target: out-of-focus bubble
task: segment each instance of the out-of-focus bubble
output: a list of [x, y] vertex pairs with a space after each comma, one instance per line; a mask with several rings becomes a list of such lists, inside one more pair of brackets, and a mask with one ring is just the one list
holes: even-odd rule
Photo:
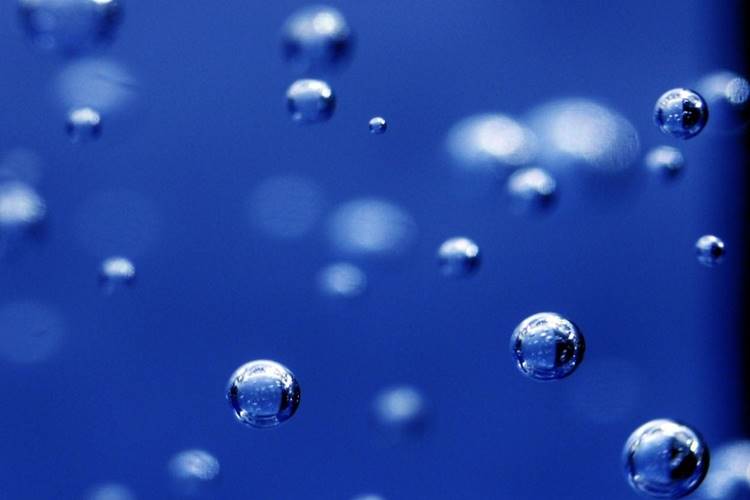
[[132, 285], [135, 280], [136, 275], [136, 271], [135, 267], [131, 261], [124, 257], [111, 257], [106, 259], [102, 262], [99, 274], [99, 279], [100, 285], [106, 293], [112, 293], [118, 288]]
[[64, 324], [62, 318], [56, 310], [41, 303], [29, 301], [22, 301], [3, 305], [0, 309], [0, 357], [10, 362], [22, 364], [41, 362], [50, 358], [59, 350], [64, 334]]
[[372, 118], [371, 118], [368, 124], [369, 130], [371, 134], [379, 135], [385, 133], [387, 129], [387, 122], [383, 117], [377, 116]]
[[220, 471], [219, 461], [212, 455], [204, 450], [196, 449], [190, 449], [178, 453], [171, 458], [168, 464], [168, 470], [174, 491], [181, 496], [192, 497], [203, 497], [211, 493], [219, 479]]
[[537, 152], [537, 138], [528, 128], [509, 116], [497, 113], [487, 113], [469, 116], [455, 124], [449, 131], [446, 142], [447, 148], [455, 166], [459, 171], [474, 174], [480, 174], [504, 177], [515, 168], [528, 164], [535, 159]]
[[655, 123], [663, 133], [679, 139], [689, 139], [697, 135], [705, 126], [708, 120], [709, 113], [708, 106], [702, 96], [693, 90], [681, 88], [674, 88], [661, 95], [655, 105], [653, 114]]
[[321, 215], [323, 206], [323, 196], [321, 190], [315, 182], [303, 177], [292, 175], [284, 175], [267, 179], [257, 186], [250, 196], [247, 203], [248, 214], [253, 224], [270, 236], [283, 239], [296, 239], [308, 234], [318, 221]]
[[516, 212], [527, 212], [546, 209], [552, 205], [557, 195], [557, 182], [546, 170], [536, 167], [521, 169], [513, 173], [509, 178], [507, 182], [507, 191], [513, 207]]
[[68, 115], [66, 125], [66, 132], [73, 143], [76, 143], [93, 141], [99, 137], [101, 133], [101, 115], [95, 110], [88, 107], [84, 107], [71, 110]]
[[544, 104], [532, 110], [529, 117], [532, 130], [537, 134], [540, 142], [541, 161], [546, 166], [564, 167], [572, 164], [586, 166], [593, 172], [619, 172], [630, 166], [638, 157], [640, 150], [640, 141], [637, 131], [625, 117], [596, 102], [587, 99], [567, 98]]
[[685, 160], [683, 155], [679, 149], [669, 146], [663, 145], [654, 148], [647, 153], [645, 160], [646, 167], [653, 172], [668, 178], [674, 177], [681, 173], [685, 166]]
[[700, 485], [707, 473], [709, 462], [709, 451], [703, 438], [695, 431], [687, 426], [668, 419], [658, 419], [647, 422], [632, 433], [625, 444], [623, 451], [623, 460], [627, 478], [632, 488], [639, 493], [662, 498], [677, 498], [690, 494]]
[[340, 68], [348, 59], [353, 45], [353, 35], [343, 15], [337, 10], [331, 7], [320, 5], [315, 5], [302, 8], [293, 13], [284, 24], [282, 31], [282, 47], [285, 58], [293, 65], [303, 72], [314, 72], [335, 70]]
[[481, 260], [479, 247], [475, 242], [468, 238], [462, 237], [455, 237], [447, 240], [440, 245], [437, 254], [438, 265], [442, 274], [449, 277], [466, 277], [472, 275], [478, 270]]
[[0, 186], [9, 181], [17, 181], [31, 185], [35, 184], [41, 179], [43, 161], [37, 153], [31, 150], [23, 148], [15, 148], [5, 153], [0, 160]]
[[719, 238], [713, 235], [704, 235], [698, 239], [695, 245], [695, 249], [697, 258], [700, 263], [707, 267], [714, 267], [720, 263], [724, 256], [725, 252], [725, 246], [723, 241]]
[[138, 193], [125, 190], [100, 191], [87, 199], [79, 206], [75, 220], [77, 236], [83, 246], [91, 255], [102, 258], [112, 255], [124, 254], [132, 257], [142, 255], [157, 239], [160, 229], [160, 217], [157, 207], [148, 199]]
[[711, 124], [710, 131], [731, 132], [740, 130], [750, 121], [750, 83], [745, 77], [730, 71], [718, 71], [705, 76], [698, 81], [696, 89], [704, 98], [708, 105], [711, 115]]
[[71, 62], [60, 72], [54, 81], [54, 88], [56, 99], [65, 110], [88, 107], [94, 109], [101, 115], [105, 115], [122, 112], [133, 106], [138, 94], [139, 85], [136, 79], [129, 70], [117, 62], [106, 58], [88, 58]]
[[122, 12], [119, 0], [18, 0], [18, 4], [21, 23], [28, 36], [36, 46], [46, 50], [55, 50], [68, 55], [77, 54], [111, 41], [121, 20]]
[[425, 431], [429, 412], [428, 403], [420, 391], [411, 386], [404, 385], [386, 389], [377, 394], [373, 401], [372, 410], [375, 424], [382, 435], [389, 443], [393, 444], [412, 437], [420, 437]]
[[623, 359], [609, 358], [588, 360], [586, 369], [565, 383], [568, 395], [565, 399], [573, 413], [582, 420], [596, 424], [607, 425], [619, 422], [630, 415], [637, 405], [641, 387], [641, 378], [637, 367]]
[[385, 497], [382, 496], [377, 494], [360, 494], [352, 498], [352, 500], [385, 500]]
[[710, 469], [701, 488], [698, 493], [701, 498], [712, 500], [745, 500], [750, 498], [750, 441], [745, 440], [732, 442], [724, 445], [712, 452]]
[[582, 333], [575, 324], [559, 315], [554, 313], [538, 313], [527, 318], [518, 325], [511, 336], [510, 350], [517, 367], [521, 373], [533, 379], [543, 381], [558, 380], [566, 377], [573, 373], [583, 361], [585, 350], [585, 341]]
[[321, 80], [309, 79], [301, 79], [296, 81], [288, 88], [286, 93], [287, 105], [288, 110], [292, 117], [293, 121], [300, 123], [307, 124], [323, 122], [331, 118], [335, 109], [336, 100], [331, 87], [325, 82]]
[[301, 394], [300, 386], [292, 372], [284, 366], [276, 362], [268, 360], [256, 360], [244, 364], [233, 373], [229, 380], [226, 392], [228, 400], [238, 420], [242, 423], [255, 428], [268, 428], [275, 427], [288, 420], [295, 414], [300, 404]]
[[126, 486], [116, 483], [106, 483], [94, 487], [88, 492], [85, 498], [87, 500], [136, 500], [135, 494]]
[[365, 293], [367, 286], [367, 278], [364, 272], [359, 268], [352, 264], [341, 262], [326, 266], [318, 275], [318, 286], [322, 293], [331, 297], [348, 299], [358, 297]]
[[395, 256], [403, 253], [412, 246], [416, 237], [417, 226], [412, 217], [401, 208], [388, 201], [376, 198], [359, 198], [340, 205], [334, 212], [329, 221], [329, 236], [333, 245], [339, 252], [349, 255]]
[[13, 233], [23, 232], [31, 230], [38, 226], [44, 221], [47, 211], [45, 202], [33, 188], [25, 183], [11, 181], [0, 184], [0, 237]]

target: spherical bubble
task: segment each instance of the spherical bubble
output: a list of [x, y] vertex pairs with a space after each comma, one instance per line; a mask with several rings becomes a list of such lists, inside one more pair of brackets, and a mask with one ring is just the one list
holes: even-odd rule
[[178, 453], [169, 460], [168, 470], [174, 489], [179, 495], [192, 497], [201, 496], [208, 494], [219, 479], [220, 469], [219, 461], [212, 455], [204, 450], [190, 449]]
[[646, 423], [634, 431], [627, 440], [623, 450], [623, 459], [628, 480], [633, 489], [640, 493], [661, 498], [677, 498], [687, 495], [696, 489], [703, 480], [707, 472], [709, 463], [709, 451], [702, 437], [695, 431], [687, 426], [668, 419], [657, 419]]
[[318, 221], [321, 215], [323, 204], [323, 195], [318, 185], [310, 179], [294, 175], [284, 175], [270, 178], [265, 180], [253, 190], [247, 202], [247, 209], [252, 223], [268, 235], [282, 239], [297, 239], [309, 233]]
[[282, 46], [284, 55], [287, 60], [302, 71], [326, 71], [338, 69], [347, 61], [353, 47], [353, 35], [343, 15], [338, 10], [327, 6], [317, 5], [302, 8], [292, 14], [286, 21], [282, 30]]
[[325, 295], [338, 298], [353, 298], [358, 297], [365, 293], [367, 286], [367, 278], [364, 272], [356, 266], [343, 262], [327, 265], [318, 275], [318, 282], [319, 288]]
[[244, 364], [233, 373], [229, 380], [227, 388], [227, 398], [238, 420], [247, 425], [257, 428], [268, 428], [277, 426], [291, 418], [297, 410], [300, 403], [301, 391], [299, 384], [291, 371], [281, 364], [267, 360], [256, 360]]
[[368, 126], [369, 126], [369, 130], [371, 134], [379, 135], [385, 133], [387, 129], [387, 122], [383, 117], [377, 116], [370, 119]]
[[416, 224], [411, 216], [399, 207], [388, 201], [376, 198], [360, 198], [343, 204], [336, 209], [329, 220], [329, 236], [334, 247], [339, 251], [348, 255], [393, 256], [403, 254], [414, 242], [416, 235]]
[[700, 79], [696, 86], [696, 90], [703, 96], [711, 111], [711, 129], [726, 132], [737, 131], [747, 124], [750, 119], [750, 82], [742, 76], [730, 71], [719, 71], [707, 75]]
[[111, 294], [117, 287], [133, 285], [136, 275], [135, 267], [129, 259], [117, 256], [108, 258], [103, 261], [101, 265], [99, 277], [100, 283], [103, 289]]
[[532, 167], [518, 170], [509, 177], [507, 184], [507, 191], [514, 206], [517, 211], [528, 211], [538, 209], [544, 209], [550, 207], [555, 199], [557, 191], [557, 183], [553, 177], [545, 170], [540, 168]]
[[666, 92], [659, 97], [654, 108], [654, 121], [661, 131], [678, 139], [689, 139], [697, 135], [705, 126], [709, 118], [708, 106], [702, 96], [693, 90], [681, 88], [676, 88]]
[[373, 401], [372, 409], [376, 425], [383, 436], [393, 443], [400, 441], [411, 436], [416, 436], [424, 433], [428, 412], [428, 404], [421, 392], [412, 386], [405, 385], [388, 388], [377, 394]]
[[101, 115], [106, 115], [122, 111], [132, 107], [138, 94], [139, 85], [137, 80], [129, 70], [118, 62], [104, 58], [88, 58], [72, 61], [61, 71], [53, 82], [55, 98], [65, 110], [87, 107], [94, 109]]
[[335, 109], [335, 97], [331, 88], [327, 83], [321, 80], [309, 79], [301, 79], [294, 82], [287, 90], [286, 96], [287, 102], [287, 107], [292, 117], [295, 122], [308, 124], [326, 121], [331, 118]]
[[27, 231], [39, 226], [45, 219], [47, 211], [45, 202], [31, 186], [21, 182], [8, 181], [0, 184], [0, 236], [4, 235], [9, 232]]
[[53, 49], [66, 54], [76, 54], [102, 44], [111, 40], [121, 20], [122, 10], [118, 0], [18, 0], [20, 18], [24, 29], [34, 44], [44, 49]]
[[136, 500], [135, 494], [127, 487], [123, 485], [115, 483], [108, 483], [99, 485], [91, 489], [86, 496], [86, 500]]
[[456, 123], [449, 131], [446, 142], [447, 148], [455, 166], [462, 171], [477, 174], [506, 175], [514, 168], [525, 165], [534, 160], [537, 153], [537, 139], [529, 129], [516, 120], [506, 115], [495, 113], [487, 113], [470, 116]]
[[737, 500], [750, 498], [750, 440], [732, 442], [722, 446], [712, 453], [710, 469], [700, 490], [701, 498], [713, 500]]
[[66, 131], [72, 142], [89, 142], [99, 137], [101, 133], [101, 116], [97, 111], [89, 107], [83, 107], [71, 110], [68, 115], [66, 125]]
[[725, 253], [724, 241], [713, 235], [704, 235], [698, 239], [695, 245], [696, 253], [699, 262], [705, 266], [710, 267], [714, 267], [720, 263]]
[[22, 301], [3, 305], [0, 309], [0, 357], [12, 362], [21, 364], [41, 362], [50, 358], [58, 351], [64, 335], [64, 323], [59, 313], [54, 309], [40, 303], [29, 301]]
[[478, 269], [481, 261], [479, 248], [477, 244], [469, 238], [461, 237], [455, 237], [449, 239], [442, 243], [437, 252], [438, 265], [443, 275], [451, 277], [465, 277], [475, 273]]
[[583, 335], [574, 323], [557, 314], [548, 312], [533, 315], [522, 321], [516, 328], [511, 337], [510, 346], [511, 352], [518, 368], [524, 375], [537, 380], [545, 381], [562, 379], [573, 373], [583, 360], [585, 349], [585, 343]]
[[567, 98], [544, 104], [531, 111], [529, 118], [532, 129], [538, 136], [540, 143], [541, 159], [546, 165], [562, 167], [572, 164], [582, 165], [594, 172], [620, 172], [630, 166], [638, 157], [640, 150], [640, 141], [636, 129], [625, 117], [596, 102], [587, 99]]
[[670, 178], [675, 176], [682, 172], [686, 163], [683, 155], [679, 149], [669, 146], [662, 145], [654, 148], [647, 153], [645, 161], [646, 165], [651, 171]]

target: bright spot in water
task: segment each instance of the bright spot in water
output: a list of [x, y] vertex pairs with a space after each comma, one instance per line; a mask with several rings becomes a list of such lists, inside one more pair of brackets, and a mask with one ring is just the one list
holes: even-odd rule
[[318, 287], [325, 295], [340, 298], [353, 298], [358, 297], [364, 294], [367, 288], [367, 278], [364, 272], [355, 265], [343, 262], [328, 265], [322, 269], [318, 276]]
[[67, 55], [78, 54], [108, 42], [113, 38], [122, 18], [122, 10], [117, 0], [18, 0], [18, 4], [21, 23], [28, 36], [36, 46], [46, 50], [56, 50]]
[[684, 496], [695, 490], [701, 483], [706, 475], [709, 463], [709, 451], [702, 437], [695, 431], [687, 426], [668, 419], [658, 419], [647, 422], [633, 432], [628, 439], [623, 450], [623, 460], [627, 478], [632, 488], [639, 493], [664, 498], [676, 498]]
[[723, 132], [729, 132], [741, 130], [743, 126], [747, 124], [750, 119], [750, 83], [745, 77], [730, 71], [718, 71], [707, 75], [700, 79], [696, 85], [696, 89], [704, 98], [708, 105], [711, 115], [711, 131], [716, 130]]
[[251, 222], [265, 233], [271, 236], [282, 239], [294, 239], [302, 237], [311, 231], [321, 216], [324, 202], [321, 190], [315, 182], [307, 178], [294, 175], [285, 175], [268, 178], [256, 187], [249, 197], [247, 204], [247, 209]]
[[530, 167], [517, 170], [509, 177], [506, 187], [509, 196], [516, 210], [521, 212], [537, 209], [544, 209], [550, 207], [553, 203], [557, 195], [557, 182], [546, 170], [535, 167]]
[[130, 489], [123, 485], [116, 483], [108, 483], [99, 485], [90, 490], [85, 498], [87, 500], [136, 500], [136, 497]]
[[571, 164], [581, 164], [597, 172], [619, 172], [630, 166], [638, 157], [640, 150], [640, 141], [637, 131], [629, 121], [621, 115], [598, 103], [587, 99], [567, 98], [544, 104], [531, 111], [529, 124], [539, 138], [543, 164], [553, 166], [565, 166]]
[[645, 164], [651, 171], [669, 178], [673, 177], [681, 173], [685, 166], [685, 160], [683, 155], [679, 149], [669, 146], [663, 145], [654, 148], [647, 153], [645, 160]]
[[267, 360], [256, 360], [244, 364], [233, 373], [229, 380], [226, 391], [226, 397], [237, 419], [242, 423], [255, 428], [266, 428], [275, 427], [288, 420], [294, 415], [300, 405], [301, 391], [300, 386], [292, 372], [284, 366], [276, 362]]
[[32, 229], [44, 221], [47, 211], [45, 202], [33, 188], [25, 183], [11, 181], [0, 184], [0, 232], [0, 237], [9, 231], [22, 231]]
[[333, 213], [329, 220], [329, 236], [334, 247], [343, 254], [352, 255], [392, 256], [401, 254], [411, 247], [416, 238], [417, 226], [412, 217], [401, 208], [391, 202], [377, 198], [359, 198], [340, 205]]
[[66, 124], [66, 131], [72, 142], [88, 142], [98, 138], [101, 133], [101, 115], [95, 110], [87, 106], [82, 108], [77, 108], [69, 112]]
[[88, 58], [74, 61], [67, 65], [58, 75], [54, 81], [54, 88], [56, 99], [65, 110], [87, 107], [94, 108], [101, 116], [131, 108], [138, 94], [139, 84], [129, 70], [117, 62], [106, 58]]
[[361, 494], [352, 498], [352, 500], [386, 500], [383, 496], [375, 494]]
[[326, 121], [331, 118], [335, 109], [336, 100], [331, 87], [325, 82], [321, 80], [309, 79], [300, 79], [291, 84], [286, 93], [287, 104], [287, 108], [292, 117], [295, 122], [306, 124], [316, 123]]
[[695, 249], [698, 261], [705, 266], [710, 267], [714, 267], [720, 263], [725, 253], [725, 246], [723, 241], [719, 238], [713, 235], [704, 235], [698, 239], [695, 245]]
[[655, 123], [663, 133], [679, 139], [689, 139], [697, 135], [706, 125], [709, 115], [708, 106], [702, 96], [693, 90], [681, 88], [676, 88], [666, 92], [660, 96], [655, 105], [653, 114]]
[[585, 341], [582, 333], [574, 323], [555, 313], [545, 312], [532, 315], [521, 322], [516, 328], [511, 336], [510, 347], [511, 353], [519, 371], [530, 378], [542, 381], [559, 380], [572, 374], [578, 367], [582, 363], [585, 351]]
[[212, 455], [204, 450], [190, 449], [178, 453], [171, 458], [168, 464], [168, 470], [174, 489], [180, 494], [186, 496], [201, 496], [206, 494], [219, 478], [220, 470], [219, 461]]
[[720, 447], [712, 452], [710, 469], [699, 492], [701, 497], [712, 500], [744, 499], [750, 497], [750, 440], [731, 442]]
[[30, 301], [22, 301], [3, 305], [0, 309], [0, 356], [8, 361], [21, 364], [41, 362], [48, 359], [58, 352], [63, 338], [65, 329], [63, 320], [59, 313], [54, 309], [41, 303]]
[[371, 134], [378, 135], [385, 133], [387, 129], [387, 122], [383, 117], [377, 116], [372, 118], [371, 118], [368, 124], [369, 130]]
[[130, 286], [134, 282], [136, 275], [135, 267], [131, 261], [124, 257], [111, 257], [104, 260], [101, 265], [99, 276], [100, 283], [103, 289], [109, 293], [113, 292], [116, 288], [123, 286]]
[[480, 265], [481, 260], [479, 247], [475, 242], [468, 238], [462, 237], [455, 237], [447, 240], [440, 245], [437, 254], [438, 265], [441, 272], [444, 276], [453, 277], [466, 277], [476, 272]]
[[284, 56], [290, 63], [301, 71], [308, 72], [328, 71], [338, 69], [348, 60], [353, 46], [353, 35], [343, 15], [337, 10], [331, 7], [318, 5], [301, 8], [292, 14], [285, 23], [282, 29], [282, 45]]
[[386, 389], [377, 394], [373, 401], [372, 409], [375, 422], [380, 432], [391, 442], [397, 442], [412, 435], [418, 435], [424, 432], [428, 413], [428, 404], [421, 392], [412, 386], [404, 385]]

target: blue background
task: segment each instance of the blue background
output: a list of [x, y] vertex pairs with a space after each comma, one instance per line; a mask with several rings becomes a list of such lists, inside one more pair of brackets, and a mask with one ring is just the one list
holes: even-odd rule
[[[444, 147], [446, 133], [459, 118], [491, 110], [519, 115], [547, 100], [571, 95], [596, 99], [621, 112], [639, 131], [643, 150], [670, 141], [651, 124], [653, 101], [667, 88], [689, 84], [712, 69], [742, 69], [738, 15], [733, 2], [689, 1], [423, 1], [335, 2], [358, 35], [350, 66], [330, 79], [339, 99], [333, 120], [311, 128], [294, 125], [284, 109], [283, 92], [297, 75], [281, 59], [278, 34], [284, 20], [301, 2], [128, 1], [116, 42], [103, 52], [136, 74], [138, 99], [129, 117], [105, 127], [99, 142], [72, 146], [63, 131], [64, 115], [49, 89], [66, 60], [33, 49], [18, 25], [14, 2], [0, 3], [0, 155], [20, 146], [34, 151], [44, 160], [39, 190], [48, 203], [49, 223], [43, 238], [0, 260], [0, 304], [31, 299], [58, 310], [66, 331], [58, 355], [38, 364], [0, 363], [0, 497], [10, 499], [79, 499], [93, 483], [112, 480], [127, 483], [142, 500], [168, 497], [166, 461], [187, 446], [205, 448], [221, 460], [222, 476], [215, 498], [292, 499], [344, 499], [369, 490], [391, 499], [625, 499], [635, 497], [623, 478], [619, 452], [629, 432], [650, 418], [669, 417], [692, 423], [713, 445], [740, 436], [741, 382], [739, 363], [743, 172], [738, 137], [705, 133], [682, 146], [689, 164], [684, 177], [669, 185], [644, 178], [632, 188], [593, 198], [572, 178], [560, 179], [561, 202], [548, 217], [513, 216], [494, 191], [467, 198], [450, 174]], [[353, 303], [333, 305], [316, 292], [317, 270], [337, 258], [326, 239], [323, 220], [304, 238], [287, 242], [270, 237], [248, 222], [246, 198], [261, 181], [279, 173], [312, 177], [323, 189], [326, 211], [359, 195], [385, 197], [406, 209], [419, 225], [416, 245], [398, 261], [357, 260], [371, 280], [368, 295]], [[560, 383], [537, 384], [517, 374], [508, 354], [508, 337], [521, 318], [548, 309], [575, 320], [587, 335], [587, 360], [573, 377]], [[238, 425], [224, 399], [225, 380], [237, 366], [256, 357], [276, 359], [293, 369], [304, 389], [300, 410], [290, 423], [268, 432]], [[154, 207], [125, 239], [111, 238], [134, 258], [139, 275], [136, 287], [107, 297], [97, 288], [96, 275], [104, 250], [91, 243], [80, 215], [89, 197], [112, 189], [136, 193]], [[431, 425], [424, 439], [395, 447], [380, 446], [369, 423], [370, 400], [379, 389], [401, 382], [418, 386], [432, 403]], [[437, 273], [433, 252], [444, 238], [458, 234], [470, 235], [483, 248], [484, 265], [474, 280], [448, 281]], [[696, 264], [692, 244], [707, 231], [723, 236], [729, 250], [723, 265], [711, 271]], [[380, 138], [367, 134], [367, 120], [377, 113], [389, 119], [389, 132]], [[589, 413], [619, 408], [608, 421], [593, 420]], [[128, 214], [113, 214], [113, 233]]]

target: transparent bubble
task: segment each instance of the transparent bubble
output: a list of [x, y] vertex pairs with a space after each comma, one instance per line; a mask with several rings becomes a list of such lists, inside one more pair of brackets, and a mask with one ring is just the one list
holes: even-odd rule
[[110, 41], [121, 21], [122, 11], [120, 4], [117, 0], [18, 0], [20, 19], [25, 31], [34, 44], [44, 49], [53, 49], [66, 54], [76, 54]]
[[265, 180], [252, 191], [247, 203], [247, 209], [252, 223], [268, 235], [282, 239], [295, 239], [303, 237], [311, 231], [320, 218], [324, 201], [322, 192], [318, 185], [310, 179], [294, 175], [284, 175], [270, 178]]
[[343, 204], [334, 211], [329, 220], [329, 236], [333, 245], [338, 251], [348, 255], [395, 256], [402, 254], [413, 245], [416, 235], [416, 224], [413, 218], [401, 208], [391, 202], [377, 198], [359, 198]]
[[386, 438], [389, 442], [394, 444], [407, 438], [420, 436], [425, 430], [428, 413], [428, 404], [421, 392], [412, 386], [405, 385], [388, 388], [377, 394], [373, 401], [372, 409], [375, 422], [382, 436]]
[[318, 5], [301, 8], [293, 13], [286, 21], [282, 30], [282, 47], [285, 58], [301, 71], [308, 72], [328, 71], [339, 69], [349, 58], [353, 45], [353, 35], [343, 15], [337, 10], [331, 7]]
[[540, 141], [541, 160], [545, 165], [563, 167], [571, 164], [584, 166], [593, 172], [621, 172], [632, 164], [638, 157], [640, 150], [640, 141], [636, 129], [625, 117], [603, 105], [587, 99], [567, 98], [541, 105], [530, 112], [529, 122]]
[[713, 500], [737, 500], [750, 498], [750, 441], [745, 440], [732, 442], [724, 445], [711, 453], [711, 467], [699, 492], [701, 498]]
[[50, 358], [58, 352], [64, 335], [65, 328], [61, 315], [54, 309], [41, 303], [30, 301], [21, 301], [3, 305], [0, 309], [0, 357], [12, 362], [21, 364], [41, 362]]
[[437, 252], [438, 265], [443, 275], [451, 277], [465, 277], [474, 273], [478, 270], [481, 260], [479, 248], [477, 244], [469, 238], [461, 237], [455, 237], [449, 239], [442, 243]]
[[103, 116], [115, 113], [120, 113], [133, 107], [138, 95], [139, 83], [131, 72], [123, 65], [115, 61], [104, 58], [87, 58], [73, 61], [62, 70], [53, 82], [55, 98], [65, 110], [88, 107], [93, 109]]
[[511, 336], [510, 349], [517, 366], [521, 373], [533, 379], [544, 381], [561, 379], [568, 376], [574, 372], [583, 360], [585, 349], [585, 343], [583, 335], [575, 324], [559, 315], [554, 313], [545, 312], [532, 315], [521, 322], [516, 328]]
[[72, 142], [89, 142], [99, 137], [101, 133], [101, 116], [96, 110], [87, 107], [73, 109], [68, 115], [66, 125], [66, 131]]
[[666, 92], [659, 97], [654, 108], [654, 121], [661, 131], [678, 139], [689, 139], [695, 136], [705, 127], [709, 117], [708, 106], [702, 96], [693, 90], [681, 88], [676, 88]]
[[540, 168], [532, 167], [518, 170], [509, 177], [507, 184], [507, 190], [514, 207], [518, 211], [529, 211], [539, 209], [546, 209], [552, 205], [557, 195], [557, 183], [553, 177], [545, 170]]
[[230, 378], [227, 388], [227, 398], [239, 421], [252, 427], [259, 428], [268, 428], [277, 426], [291, 418], [297, 410], [300, 403], [301, 391], [299, 384], [290, 370], [281, 364], [267, 360], [255, 360], [247, 363], [236, 370]]
[[687, 426], [668, 419], [658, 419], [647, 422], [632, 433], [625, 444], [623, 451], [623, 460], [628, 480], [633, 489], [640, 493], [661, 498], [677, 498], [687, 495], [696, 489], [704, 479], [709, 466], [709, 451], [702, 437], [695, 431]]
[[308, 124], [326, 121], [332, 117], [336, 105], [335, 97], [331, 88], [327, 83], [321, 80], [309, 79], [301, 79], [294, 82], [288, 89], [286, 94], [287, 102], [287, 108], [295, 122]]
[[116, 256], [108, 258], [103, 261], [101, 265], [99, 277], [100, 284], [106, 292], [111, 293], [116, 289], [125, 286], [131, 286], [135, 280], [136, 274], [135, 266], [128, 258]]
[[387, 122], [383, 117], [377, 116], [370, 119], [368, 126], [369, 126], [369, 130], [371, 134], [379, 135], [385, 133], [387, 129]]
[[0, 184], [0, 233], [5, 234], [9, 232], [15, 232], [31, 230], [40, 225], [45, 219], [47, 211], [45, 202], [32, 187], [22, 182], [9, 181]]
[[674, 177], [681, 173], [685, 166], [685, 160], [683, 155], [679, 149], [669, 146], [663, 145], [654, 148], [647, 153], [645, 161], [647, 168], [654, 172], [669, 178]]
[[704, 235], [698, 239], [695, 245], [696, 253], [699, 262], [705, 266], [710, 267], [714, 267], [720, 263], [725, 253], [724, 241], [713, 235]]
[[356, 266], [343, 262], [328, 265], [322, 270], [318, 276], [318, 281], [319, 289], [326, 295], [338, 298], [353, 298], [358, 297], [364, 294], [367, 288], [367, 278], [364, 272]]
[[168, 470], [172, 483], [173, 488], [179, 495], [193, 497], [204, 496], [210, 493], [219, 479], [220, 469], [219, 461], [212, 455], [204, 450], [190, 449], [181, 452], [172, 457], [168, 464]]
[[696, 86], [696, 90], [703, 96], [711, 111], [711, 130], [726, 132], [739, 131], [750, 119], [750, 81], [736, 73], [729, 71], [719, 71], [707, 75], [700, 79]]
[[89, 491], [85, 497], [86, 500], [136, 500], [135, 494], [126, 486], [116, 483], [107, 483], [96, 486]]

